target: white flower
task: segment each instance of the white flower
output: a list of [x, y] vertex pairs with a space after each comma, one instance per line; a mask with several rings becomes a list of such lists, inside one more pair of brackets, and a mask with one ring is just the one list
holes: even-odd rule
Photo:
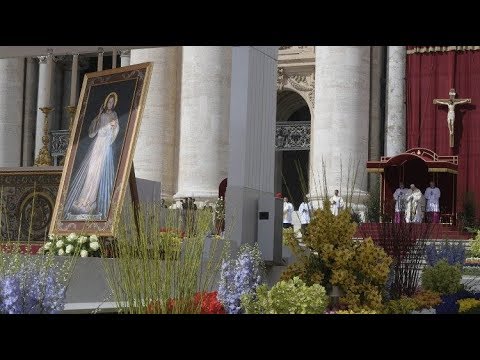
[[90, 242], [90, 249], [94, 250], [92, 251], [97, 251], [99, 248], [99, 243], [95, 241], [94, 242]]
[[68, 235], [67, 239], [70, 243], [71, 242], [77, 239], [77, 235], [74, 233], [72, 233]]
[[84, 236], [80, 236], [78, 239], [78, 242], [81, 244], [86, 243], [88, 239], [86, 239], [88, 238]]
[[52, 241], [55, 240], [55, 235], [53, 234], [49, 234], [48, 238], [50, 238], [48, 239]]
[[73, 245], [67, 245], [65, 252], [68, 254], [70, 254], [73, 250], [74, 249]]
[[43, 249], [48, 250], [49, 250], [52, 244], [52, 242], [48, 242], [44, 244]]
[[86, 250], [81, 250], [80, 255], [83, 259], [83, 257], [88, 257], [88, 251]]
[[56, 247], [58, 248], [62, 248], [64, 244], [63, 240], [58, 240], [56, 243]]
[[95, 235], [91, 235], [90, 237], [90, 241], [93, 242], [98, 242], [98, 237]]
[[60, 256], [65, 254], [64, 250], [63, 249], [59, 249], [61, 250], [58, 250], [58, 255], [60, 255]]

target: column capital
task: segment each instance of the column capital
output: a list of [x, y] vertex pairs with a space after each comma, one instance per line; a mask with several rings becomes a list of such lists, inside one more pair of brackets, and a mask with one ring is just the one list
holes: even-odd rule
[[131, 51], [130, 49], [125, 49], [127, 50], [120, 50], [119, 53], [120, 51], [120, 56], [123, 57], [130, 57]]
[[46, 64], [47, 62], [47, 56], [37, 56], [37, 58], [39, 62], [39, 64]]

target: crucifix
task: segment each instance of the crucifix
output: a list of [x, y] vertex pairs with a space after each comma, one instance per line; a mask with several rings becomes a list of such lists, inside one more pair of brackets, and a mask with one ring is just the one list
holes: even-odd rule
[[456, 94], [455, 89], [450, 89], [449, 94], [449, 99], [434, 99], [432, 104], [447, 105], [448, 107], [447, 121], [450, 137], [450, 147], [454, 147], [454, 135], [455, 113], [455, 106], [467, 103], [471, 103], [471, 98], [465, 99], [455, 99]]

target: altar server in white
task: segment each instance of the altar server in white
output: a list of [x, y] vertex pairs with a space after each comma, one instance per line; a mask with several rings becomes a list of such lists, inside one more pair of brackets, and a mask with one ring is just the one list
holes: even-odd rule
[[333, 215], [338, 216], [339, 212], [339, 211], [343, 209], [345, 205], [343, 200], [341, 196], [339, 196], [339, 190], [335, 190], [334, 194], [335, 195], [330, 198], [331, 211]]
[[430, 181], [430, 187], [426, 189], [425, 193], [426, 205], [427, 221], [433, 223], [440, 223], [440, 212], [439, 201], [441, 194], [440, 189], [435, 186], [435, 181]]

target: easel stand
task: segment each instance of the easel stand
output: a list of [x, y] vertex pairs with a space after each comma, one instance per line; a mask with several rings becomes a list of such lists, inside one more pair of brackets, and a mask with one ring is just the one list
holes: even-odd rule
[[140, 207], [139, 201], [138, 190], [136, 180], [135, 172], [134, 168], [134, 164], [132, 162], [131, 170], [129, 176], [129, 185], [131, 197], [133, 205], [134, 219], [137, 232], [137, 235], [140, 236], [139, 215], [139, 205]]

